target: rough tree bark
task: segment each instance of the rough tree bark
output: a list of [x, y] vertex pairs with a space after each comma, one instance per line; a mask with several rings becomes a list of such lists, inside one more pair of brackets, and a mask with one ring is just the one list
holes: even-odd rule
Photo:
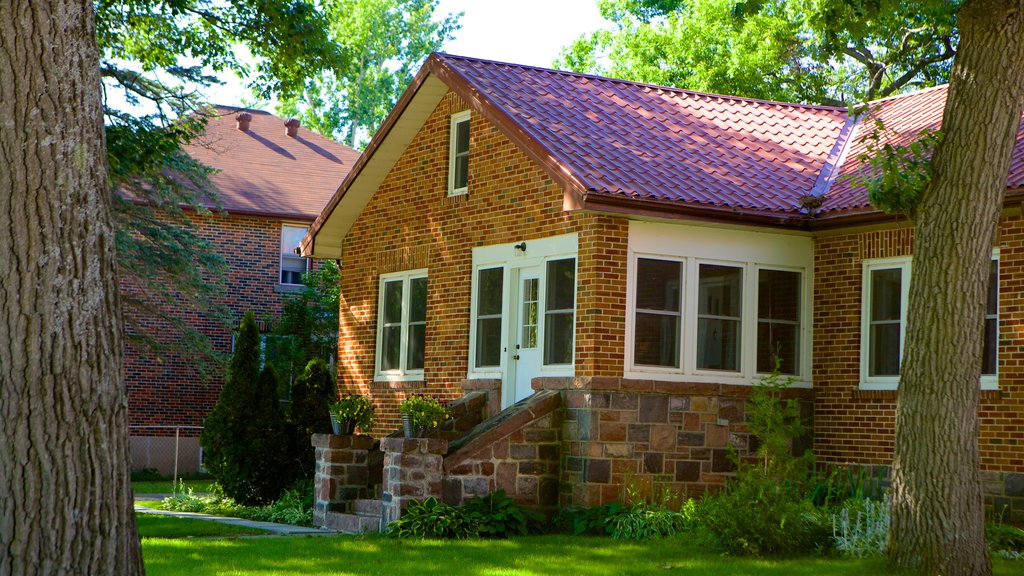
[[122, 372], [122, 336], [116, 276], [114, 235], [111, 225], [97, 49], [91, 0], [6, 0], [0, 3], [0, 495], [0, 574], [142, 574], [143, 568], [131, 500], [127, 446], [126, 392]]
[[968, 0], [957, 14], [961, 39], [953, 67], [943, 125], [944, 138], [933, 158], [934, 176], [915, 213], [916, 234], [903, 363], [896, 418], [892, 525], [889, 542], [889, 559], [894, 566], [922, 573], [951, 576], [991, 574], [991, 566], [984, 538], [982, 489], [979, 476], [978, 407], [987, 280], [993, 243], [1005, 192], [1010, 159], [1024, 104], [1024, 0]]

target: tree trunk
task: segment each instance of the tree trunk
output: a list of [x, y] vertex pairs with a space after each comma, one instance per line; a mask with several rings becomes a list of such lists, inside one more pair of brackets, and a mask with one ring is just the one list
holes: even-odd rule
[[934, 176], [915, 213], [916, 233], [903, 362], [897, 407], [895, 453], [893, 465], [893, 511], [888, 553], [891, 563], [898, 568], [949, 576], [991, 574], [991, 566], [984, 537], [983, 501], [977, 445], [979, 385], [982, 362], [984, 314], [989, 263], [1006, 186], [1009, 163], [1024, 104], [1024, 26], [1021, 0], [969, 0], [959, 12], [960, 47], [954, 62], [943, 124], [944, 139], [933, 157]]
[[122, 338], [115, 263], [115, 239], [111, 224], [98, 60], [92, 4], [89, 0], [7, 0], [0, 5], [0, 345], [0, 574], [141, 574], [143, 569], [133, 510], [128, 466], [126, 393], [122, 372]]

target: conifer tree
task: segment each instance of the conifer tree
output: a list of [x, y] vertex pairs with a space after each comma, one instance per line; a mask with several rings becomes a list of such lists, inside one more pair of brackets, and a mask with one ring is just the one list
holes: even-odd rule
[[286, 440], [276, 394], [276, 380], [270, 367], [260, 373], [260, 345], [257, 325], [252, 312], [247, 312], [243, 318], [235, 344], [235, 351], [230, 362], [228, 376], [216, 404], [206, 422], [201, 439], [204, 450], [204, 464], [223, 489], [226, 495], [243, 504], [265, 503], [276, 499], [287, 485], [289, 478], [284, 472]]

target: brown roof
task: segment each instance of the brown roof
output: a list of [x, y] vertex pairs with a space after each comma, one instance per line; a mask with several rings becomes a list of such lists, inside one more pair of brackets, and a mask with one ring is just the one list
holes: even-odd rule
[[[848, 175], [856, 170], [862, 132], [873, 125], [873, 118], [851, 117], [845, 109], [775, 102], [702, 93], [574, 73], [435, 53], [431, 55], [339, 190], [320, 214], [303, 246], [307, 253], [340, 253], [341, 240], [381, 180], [445, 90], [450, 89], [508, 137], [564, 188], [566, 207], [663, 216], [678, 216], [802, 227], [828, 226], [878, 216], [862, 188], [852, 187]], [[891, 130], [910, 136], [927, 127], [938, 127], [945, 100], [945, 86], [870, 103]], [[1024, 145], [1014, 151], [1008, 186], [1012, 189], [1024, 188]], [[801, 200], [806, 196], [826, 197], [815, 217], [809, 217]], [[1024, 144], [1024, 132], [1017, 143]]]
[[[888, 142], [894, 145], [905, 145], [913, 141], [923, 129], [940, 129], [949, 86], [943, 85], [909, 94], [897, 96], [869, 103], [869, 111], [860, 117], [846, 144], [843, 161], [831, 185], [825, 194], [825, 199], [819, 211], [820, 216], [839, 217], [849, 214], [876, 212], [862, 187], [853, 186], [860, 168], [857, 156], [866, 151], [864, 137], [874, 129], [876, 119], [882, 121], [887, 132]], [[1024, 130], [1019, 129], [1007, 182], [1008, 189], [1015, 190], [1024, 187]]]
[[799, 211], [799, 198], [811, 192], [846, 121], [846, 109], [783, 103], [702, 93], [553, 70], [436, 54], [437, 61], [457, 74], [531, 138], [550, 150], [562, 167], [573, 173], [583, 188], [587, 204], [605, 197], [732, 209], [760, 213], [786, 213]]
[[[283, 119], [266, 112], [225, 106], [215, 106], [216, 114], [209, 119], [204, 133], [185, 149], [189, 154], [203, 163], [220, 171], [210, 177], [218, 189], [220, 206], [230, 213], [263, 215], [311, 220], [319, 214], [354, 165], [361, 153], [302, 127], [294, 138], [287, 136]], [[236, 115], [242, 111], [250, 113], [252, 117], [249, 129], [243, 132], [236, 127]]]

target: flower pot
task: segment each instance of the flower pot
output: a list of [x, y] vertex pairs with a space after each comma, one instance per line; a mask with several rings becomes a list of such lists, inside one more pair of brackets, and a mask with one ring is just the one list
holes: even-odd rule
[[340, 423], [339, 427], [342, 435], [354, 435], [356, 426], [356, 419], [349, 418], [344, 422]]
[[405, 414], [401, 414], [404, 436], [406, 438], [421, 438], [426, 437], [427, 430], [424, 427], [414, 428], [411, 415]]
[[340, 425], [336, 415], [334, 413], [330, 413], [330, 418], [332, 429], [333, 435], [337, 435], [341, 434]]

